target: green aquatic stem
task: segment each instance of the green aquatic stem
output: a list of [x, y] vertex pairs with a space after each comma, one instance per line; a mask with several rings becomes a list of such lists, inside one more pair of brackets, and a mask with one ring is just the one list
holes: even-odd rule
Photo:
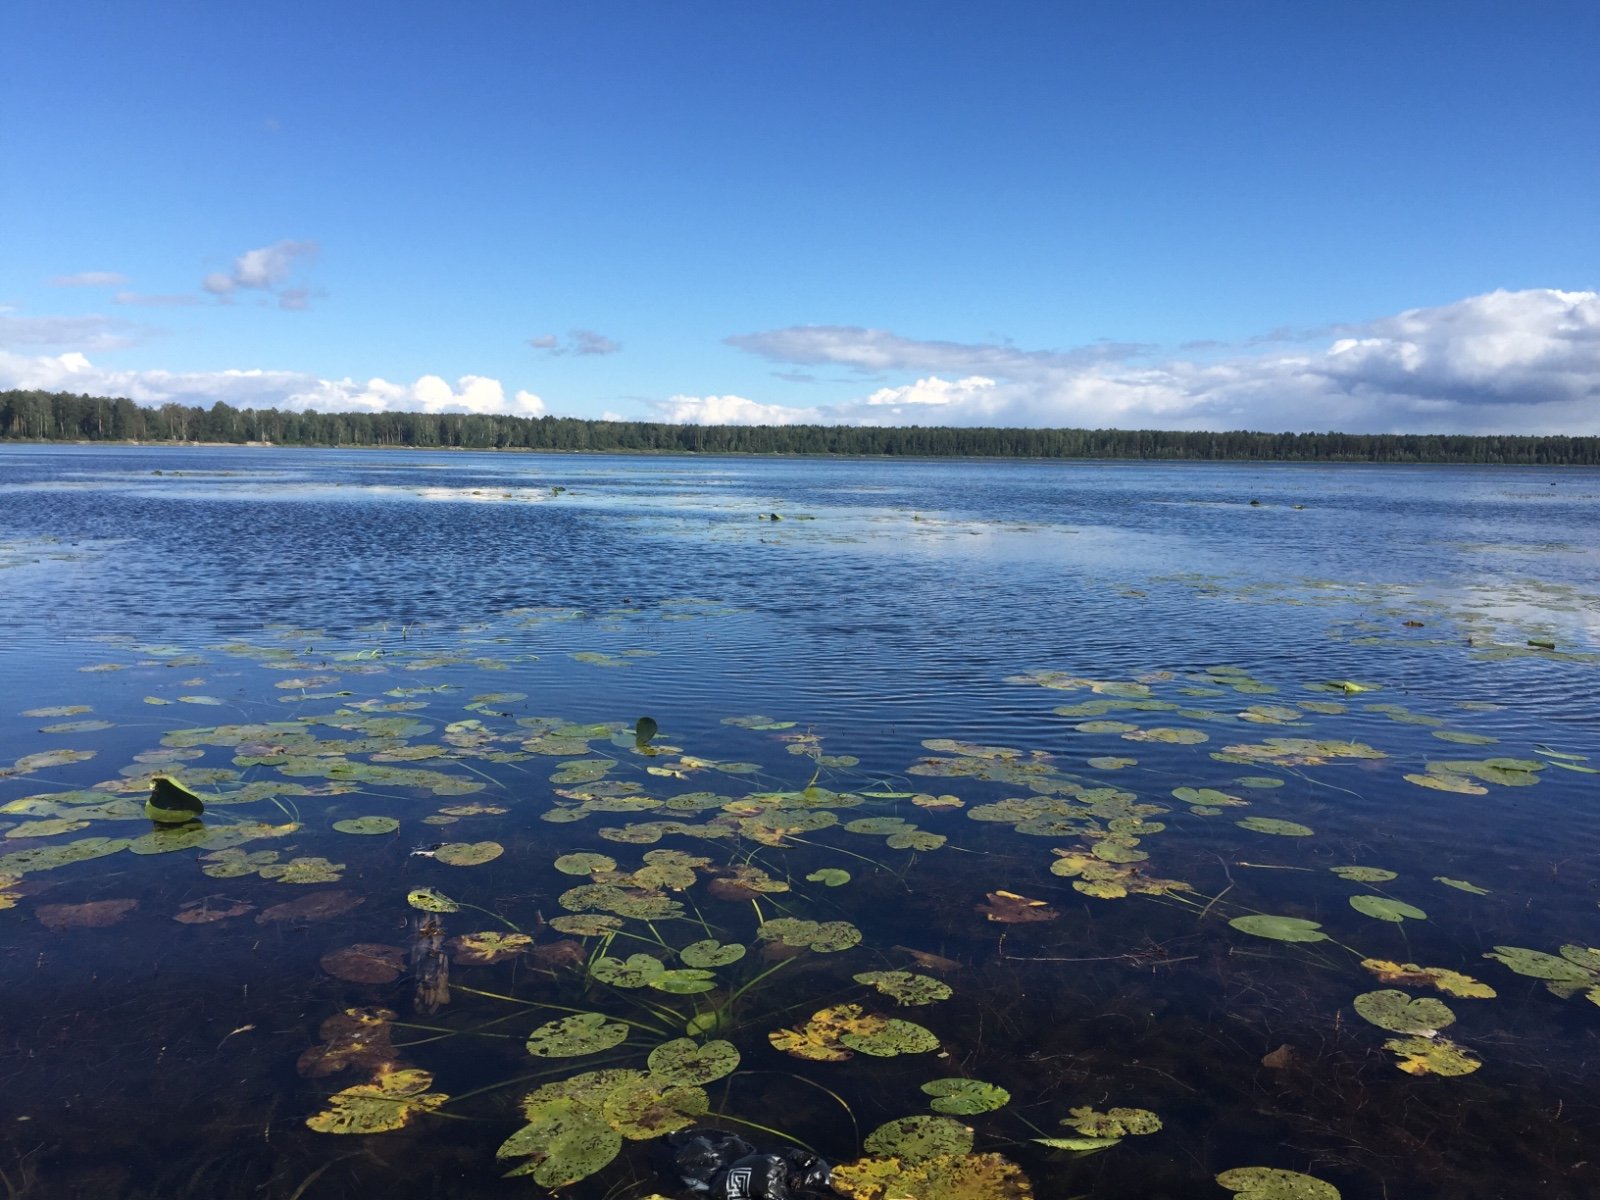
[[[452, 983], [453, 990], [520, 1005], [524, 1009], [546, 1009], [574, 1014], [585, 1014], [593, 1010], [550, 1003], [545, 1001], [535, 1001]], [[675, 1034], [669, 1029], [621, 1016], [615, 1016], [609, 1018], [634, 1028], [657, 1035], [670, 1038]]]
[[794, 957], [780, 961], [771, 967], [764, 970], [740, 987], [730, 995], [725, 1005], [717, 1011], [730, 1008], [747, 992], [756, 986], [764, 979], [794, 962]]

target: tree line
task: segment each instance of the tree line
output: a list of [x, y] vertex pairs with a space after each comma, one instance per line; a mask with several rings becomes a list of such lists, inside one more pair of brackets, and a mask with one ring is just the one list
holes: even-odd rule
[[32, 441], [269, 443], [274, 445], [485, 449], [586, 452], [1090, 459], [1311, 461], [1560, 465], [1600, 465], [1600, 436], [1218, 432], [1063, 428], [913, 427], [877, 428], [827, 425], [719, 426], [454, 413], [327, 413], [235, 408], [219, 400], [208, 408], [168, 403], [148, 408], [128, 399], [31, 390], [0, 391], [0, 439]]

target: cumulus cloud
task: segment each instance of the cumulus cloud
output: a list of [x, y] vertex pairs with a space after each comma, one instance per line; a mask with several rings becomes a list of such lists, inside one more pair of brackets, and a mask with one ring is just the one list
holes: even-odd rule
[[87, 271], [74, 274], [58, 276], [49, 280], [50, 285], [56, 287], [106, 287], [123, 286], [131, 282], [129, 277], [121, 273], [106, 271]]
[[729, 343], [781, 364], [845, 366], [864, 374], [909, 373], [916, 380], [818, 407], [787, 409], [737, 397], [673, 398], [657, 406], [671, 420], [816, 421], [870, 424], [986, 424], [1195, 429], [1341, 430], [1355, 432], [1600, 433], [1600, 293], [1532, 289], [1494, 292], [1304, 336], [1280, 330], [1210, 359], [1156, 356], [1136, 344], [1104, 342], [1066, 351], [1020, 349], [1012, 345], [920, 341], [887, 331], [844, 326], [805, 326], [730, 337]]
[[570, 354], [581, 356], [601, 356], [617, 353], [623, 348], [621, 343], [592, 330], [573, 328], [565, 342], [552, 333], [540, 334], [527, 339], [528, 344], [533, 348], [555, 356]]
[[274, 408], [291, 411], [477, 413], [538, 417], [547, 412], [544, 400], [534, 393], [520, 389], [508, 397], [505, 387], [497, 379], [473, 375], [462, 376], [452, 385], [440, 376], [426, 375], [407, 385], [381, 378], [326, 380], [304, 372], [256, 369], [195, 372], [114, 369], [97, 366], [82, 352], [74, 351], [52, 356], [28, 356], [0, 350], [0, 388], [24, 388], [125, 397], [151, 407], [170, 402], [206, 408], [219, 400], [238, 408]]
[[272, 245], [250, 250], [237, 257], [228, 271], [211, 273], [202, 278], [201, 285], [204, 290], [224, 300], [231, 299], [239, 290], [253, 290], [275, 295], [281, 307], [288, 309], [302, 309], [306, 307], [309, 293], [304, 287], [285, 287], [299, 265], [313, 261], [318, 253], [317, 242], [283, 240]]

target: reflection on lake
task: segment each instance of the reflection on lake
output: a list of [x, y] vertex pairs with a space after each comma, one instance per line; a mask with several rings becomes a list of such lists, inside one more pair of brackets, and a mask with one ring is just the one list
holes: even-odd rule
[[[0, 451], [0, 605], [7, 704], [0, 716], [0, 915], [7, 981], [0, 1170], [8, 1197], [465, 1196], [673, 1194], [653, 1152], [682, 1127], [733, 1129], [760, 1147], [800, 1142], [839, 1166], [836, 1187], [858, 1197], [1367, 1197], [1594, 1196], [1600, 1115], [1588, 1065], [1600, 1047], [1596, 672], [1600, 473], [1514, 469], [583, 458], [512, 455], [4, 446]], [[146, 815], [153, 778], [173, 779], [205, 804], [198, 824]], [[1302, 1173], [1275, 1186], [1250, 1167]]]

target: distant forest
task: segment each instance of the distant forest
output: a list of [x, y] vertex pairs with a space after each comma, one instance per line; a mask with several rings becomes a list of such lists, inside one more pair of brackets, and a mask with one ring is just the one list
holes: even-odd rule
[[811, 425], [718, 426], [449, 413], [330, 413], [237, 409], [219, 400], [207, 409], [170, 403], [148, 408], [127, 399], [24, 390], [0, 391], [0, 439], [31, 441], [270, 443], [274, 445], [484, 449], [585, 452], [1087, 459], [1312, 461], [1558, 465], [1600, 465], [1600, 437], [1486, 435], [1223, 432], [1052, 428], [868, 427]]

